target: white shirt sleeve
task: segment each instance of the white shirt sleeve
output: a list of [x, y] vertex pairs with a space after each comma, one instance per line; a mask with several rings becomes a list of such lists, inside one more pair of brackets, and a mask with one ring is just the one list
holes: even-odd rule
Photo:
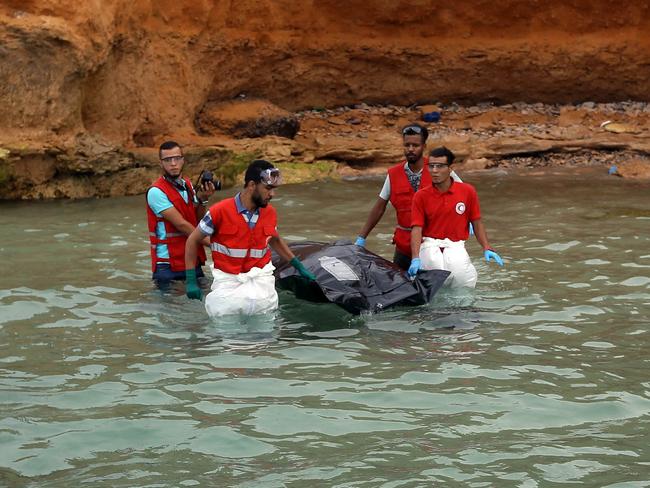
[[383, 186], [380, 192], [379, 197], [386, 201], [390, 200], [391, 189], [390, 186], [390, 180], [388, 175], [387, 175]]

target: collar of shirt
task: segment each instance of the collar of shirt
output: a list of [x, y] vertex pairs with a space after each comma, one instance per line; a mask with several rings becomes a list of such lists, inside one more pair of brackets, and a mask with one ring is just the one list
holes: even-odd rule
[[422, 169], [419, 171], [415, 172], [411, 170], [409, 165], [408, 161], [404, 163], [404, 168], [408, 176], [409, 175], [421, 175], [422, 171]]
[[455, 182], [452, 178], [450, 187], [445, 191], [443, 192], [439, 191], [435, 186], [436, 185], [432, 185], [433, 190], [438, 193], [441, 194], [449, 193], [452, 194], [454, 193], [454, 186]]
[[165, 179], [174, 186], [177, 190], [182, 191], [187, 191], [186, 185], [185, 182], [182, 177], [178, 177], [174, 179], [165, 176]]
[[238, 214], [243, 214], [247, 221], [248, 222], [252, 221], [256, 222], [257, 218], [253, 219], [253, 217], [259, 215], [259, 208], [254, 211], [250, 211], [245, 207], [243, 205], [241, 199], [240, 193], [237, 193], [235, 197], [235, 202]]

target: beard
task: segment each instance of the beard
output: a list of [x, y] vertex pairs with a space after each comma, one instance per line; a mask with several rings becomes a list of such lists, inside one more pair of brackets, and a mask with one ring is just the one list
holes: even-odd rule
[[163, 170], [165, 174], [167, 177], [168, 178], [172, 180], [176, 180], [180, 178], [182, 173], [181, 170], [178, 170], [177, 174], [172, 174], [166, 170]]
[[419, 159], [418, 155], [414, 154], [406, 154], [405, 157], [408, 163], [416, 163]]
[[254, 203], [257, 208], [265, 208], [268, 204], [268, 202], [265, 202], [262, 198], [260, 194], [256, 191], [252, 196], [251, 198], [253, 203]]

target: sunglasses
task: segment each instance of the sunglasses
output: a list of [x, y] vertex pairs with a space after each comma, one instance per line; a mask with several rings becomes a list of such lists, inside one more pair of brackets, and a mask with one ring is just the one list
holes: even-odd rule
[[429, 169], [436, 170], [443, 169], [450, 166], [448, 163], [429, 163], [428, 165]]
[[276, 168], [270, 168], [265, 170], [261, 171], [260, 176], [260, 181], [266, 185], [273, 186], [279, 186], [282, 181], [281, 177], [280, 170]]
[[165, 163], [180, 162], [184, 160], [184, 156], [169, 156], [171, 157], [166, 157], [161, 159], [162, 162]]
[[402, 134], [405, 135], [418, 135], [422, 134], [422, 128], [418, 126], [407, 126], [402, 130]]

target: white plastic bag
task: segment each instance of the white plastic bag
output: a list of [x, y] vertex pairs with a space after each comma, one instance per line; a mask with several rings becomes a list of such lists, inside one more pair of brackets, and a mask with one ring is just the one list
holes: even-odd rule
[[441, 269], [450, 271], [451, 275], [446, 280], [445, 285], [456, 288], [459, 287], [468, 287], [475, 288], [477, 280], [477, 273], [465, 248], [465, 241], [452, 241], [448, 239], [436, 239], [425, 237], [420, 249], [421, 269], [426, 270]]
[[234, 314], [252, 315], [265, 313], [275, 310], [278, 305], [278, 296], [275, 287], [274, 266], [270, 262], [263, 268], [253, 268], [248, 272], [235, 275], [227, 273], [212, 267], [213, 281], [210, 292], [205, 298], [205, 307], [208, 314], [212, 317]]

